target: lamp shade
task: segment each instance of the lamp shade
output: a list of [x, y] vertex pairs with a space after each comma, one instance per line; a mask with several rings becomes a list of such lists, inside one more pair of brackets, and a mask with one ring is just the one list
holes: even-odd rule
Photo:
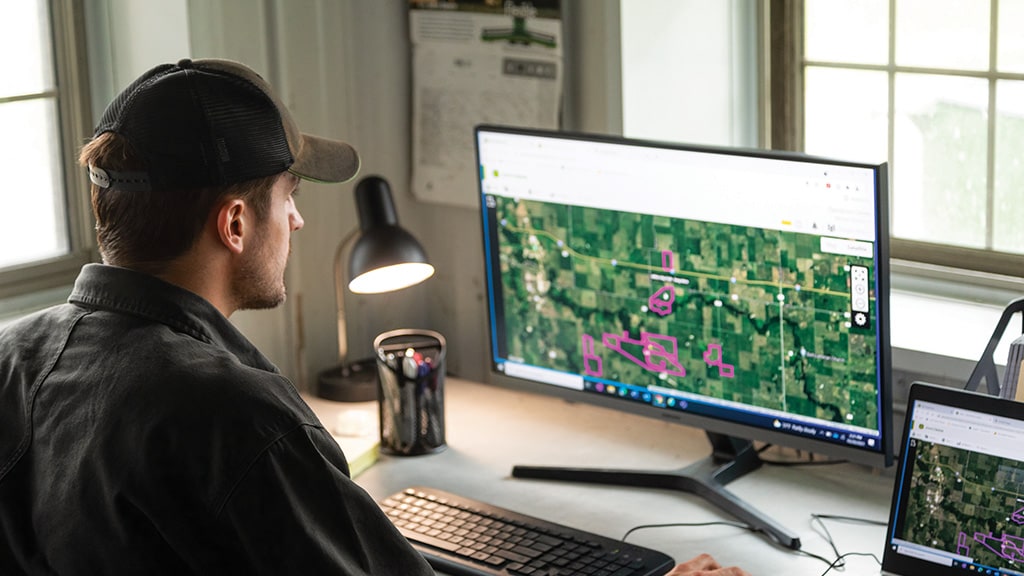
[[355, 192], [360, 224], [360, 231], [352, 246], [348, 262], [349, 289], [355, 293], [379, 293], [400, 289], [417, 284], [430, 277], [434, 271], [433, 266], [429, 264], [425, 250], [411, 234], [398, 225], [397, 216], [389, 184], [382, 177], [370, 176], [360, 181]]
[[348, 339], [345, 308], [345, 287], [355, 293], [369, 294], [398, 290], [421, 282], [433, 274], [434, 268], [428, 263], [425, 251], [412, 235], [398, 225], [397, 214], [389, 186], [386, 180], [378, 176], [368, 176], [357, 184], [355, 192], [360, 226], [349, 234], [338, 247], [334, 262], [335, 288], [337, 311], [339, 365], [321, 372], [318, 379], [317, 395], [336, 401], [359, 402], [377, 399], [376, 357], [351, 361], [348, 357]]

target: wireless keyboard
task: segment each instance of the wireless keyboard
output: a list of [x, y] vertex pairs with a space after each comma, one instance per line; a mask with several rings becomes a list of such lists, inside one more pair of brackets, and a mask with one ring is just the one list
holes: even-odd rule
[[387, 497], [379, 503], [395, 525], [436, 570], [460, 576], [493, 575], [535, 576], [575, 575], [596, 576], [661, 576], [674, 565], [673, 559], [663, 553], [525, 515], [465, 497], [426, 487], [412, 487]]

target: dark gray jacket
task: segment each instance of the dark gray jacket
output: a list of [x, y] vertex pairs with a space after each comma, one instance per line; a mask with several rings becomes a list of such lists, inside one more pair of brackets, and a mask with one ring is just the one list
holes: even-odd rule
[[287, 379], [208, 302], [192, 293], [143, 274], [110, 266], [86, 265], [80, 275], [68, 303], [30, 316], [0, 332], [0, 574], [279, 574], [412, 575], [433, 573], [364, 491], [351, 481], [345, 456]]

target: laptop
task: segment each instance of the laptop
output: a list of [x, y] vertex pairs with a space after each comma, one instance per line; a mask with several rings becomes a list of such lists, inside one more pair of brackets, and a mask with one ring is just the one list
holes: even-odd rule
[[978, 393], [915, 382], [911, 387], [882, 564], [882, 574], [900, 576], [982, 574], [988, 576], [1024, 575], [1024, 404]]

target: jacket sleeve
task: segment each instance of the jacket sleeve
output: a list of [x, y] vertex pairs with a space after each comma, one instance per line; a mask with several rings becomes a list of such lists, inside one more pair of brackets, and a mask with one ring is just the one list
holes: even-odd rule
[[311, 425], [301, 425], [268, 446], [239, 481], [219, 511], [218, 519], [226, 533], [227, 548], [234, 549], [232, 564], [243, 574], [334, 574], [350, 576], [397, 574], [413, 576], [434, 574], [431, 568], [394, 527], [370, 496], [349, 478], [347, 465], [339, 447], [324, 429]]

